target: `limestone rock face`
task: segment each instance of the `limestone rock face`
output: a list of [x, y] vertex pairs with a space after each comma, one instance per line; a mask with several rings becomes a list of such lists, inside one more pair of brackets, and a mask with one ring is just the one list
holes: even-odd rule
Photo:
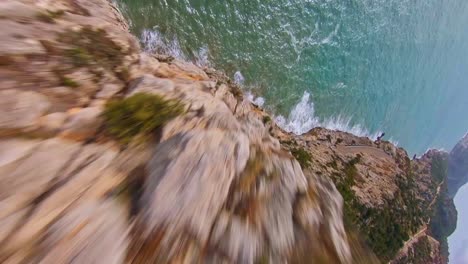
[[59, 131], [65, 122], [67, 118], [67, 113], [56, 112], [44, 116], [41, 118], [40, 123], [41, 129], [44, 133], [49, 134], [54, 134]]
[[[123, 263], [125, 258], [125, 250], [128, 244], [126, 236], [121, 235], [126, 233], [127, 228], [126, 215], [124, 209], [114, 202], [107, 201], [99, 203], [85, 203], [79, 207], [75, 208], [45, 230], [45, 238], [38, 244], [39, 252], [44, 252], [43, 256], [39, 255], [34, 257], [42, 263], [96, 263], [96, 259], [100, 262], [114, 264]], [[81, 240], [87, 242], [78, 244], [75, 242]]]
[[450, 153], [449, 160], [449, 165], [448, 169], [449, 171], [448, 186], [449, 196], [453, 198], [456, 194], [459, 188], [468, 182], [468, 134], [461, 140], [460, 140]]
[[[141, 53], [136, 40], [127, 33], [128, 27], [115, 7], [107, 0], [53, 1], [9, 0], [0, 4], [1, 24], [0, 67], [0, 263], [256, 263], [260, 262], [281, 263], [291, 262], [304, 263], [316, 258], [331, 263], [351, 263], [351, 251], [342, 217], [342, 198], [330, 180], [308, 171], [304, 174], [301, 166], [271, 133], [271, 129], [262, 121], [266, 113], [254, 107], [225, 76], [173, 58]], [[102, 113], [109, 100], [127, 98], [137, 93], [148, 93], [179, 101], [184, 105], [183, 114], [171, 120], [158, 130], [153, 140], [142, 144], [136, 141], [123, 145], [101, 131], [107, 127]], [[13, 34], [22, 34], [21, 40]], [[17, 138], [23, 135], [33, 138]]]
[[39, 120], [42, 115], [46, 113], [50, 105], [46, 97], [35, 92], [30, 91], [8, 90], [0, 91], [0, 133], [6, 134], [18, 132], [24, 132], [31, 131], [38, 128]]
[[70, 138], [74, 138], [76, 140], [85, 140], [93, 136], [97, 131], [102, 120], [101, 120], [100, 116], [102, 112], [102, 108], [97, 106], [93, 107], [70, 109], [68, 119], [63, 126], [62, 136]]
[[[419, 159], [410, 161], [405, 151], [388, 142], [377, 142], [346, 133], [317, 128], [301, 136], [287, 133], [277, 126], [268, 114], [243, 97], [241, 89], [220, 72], [162, 55], [143, 53], [117, 8], [109, 0], [4, 0], [0, 5], [0, 263], [377, 263], [381, 261], [402, 260], [420, 250], [429, 248], [429, 259], [436, 261], [443, 250], [442, 239], [433, 237], [437, 220], [453, 222], [453, 214], [440, 205], [450, 205], [451, 199], [440, 199], [445, 189], [444, 166], [434, 166], [437, 152], [431, 152]], [[136, 139], [123, 143], [106, 132], [109, 125], [102, 113], [110, 101], [127, 99], [138, 93], [146, 93], [181, 102], [181, 114], [163, 123], [148, 135], [149, 140], [142, 142]], [[462, 143], [453, 153], [453, 158], [464, 155], [466, 149]], [[460, 175], [459, 170], [452, 170], [454, 175]]]
[[[162, 263], [187, 262], [197, 258], [201, 263], [255, 263], [260, 260], [281, 263], [303, 258], [305, 251], [312, 256], [324, 255], [327, 260], [344, 263], [350, 262], [351, 253], [341, 217], [342, 200], [329, 180], [317, 178], [312, 172], [307, 178], [303, 173], [300, 166], [289, 153], [284, 151], [277, 140], [271, 136], [260, 120], [261, 115], [249, 114], [237, 118], [224, 102], [216, 99], [205, 84], [178, 82], [172, 84], [173, 88], [168, 90], [166, 83], [156, 78], [145, 77], [133, 89], [153, 89], [154, 93], [164, 94], [168, 93], [187, 102], [189, 106], [186, 116], [175, 119], [164, 127], [160, 142], [146, 168], [147, 174], [139, 207], [141, 212], [137, 219], [135, 234], [128, 261], [136, 263], [158, 262]], [[327, 240], [319, 239], [320, 234], [331, 239]]]

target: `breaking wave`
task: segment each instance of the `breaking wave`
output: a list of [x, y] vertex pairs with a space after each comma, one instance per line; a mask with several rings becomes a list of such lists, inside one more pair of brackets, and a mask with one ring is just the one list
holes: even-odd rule
[[245, 80], [245, 79], [241, 72], [240, 71], [236, 71], [234, 75], [234, 82], [239, 85], [243, 85]]
[[[381, 133], [381, 131], [370, 132], [369, 130], [360, 124], [353, 124], [351, 117], [345, 117], [341, 115], [333, 117], [322, 119], [316, 116], [314, 105], [308, 92], [305, 91], [300, 101], [295, 105], [290, 113], [287, 117], [281, 115], [275, 116], [275, 120], [278, 125], [285, 130], [299, 135], [303, 134], [316, 127], [322, 127], [333, 130], [348, 132], [358, 136], [364, 136], [375, 140]], [[142, 31], [141, 40], [147, 52], [154, 52], [169, 55], [182, 60], [190, 60], [197, 65], [203, 67], [211, 66], [209, 59], [209, 52], [208, 47], [204, 46], [197, 51], [193, 53], [193, 58], [189, 59], [182, 49], [177, 38], [168, 39], [164, 36], [156, 29], [146, 29]], [[259, 96], [255, 96], [252, 92], [246, 91], [245, 95], [252, 103], [261, 107], [265, 106], [265, 99]], [[240, 86], [244, 86], [245, 79], [241, 72], [237, 71], [234, 75], [234, 82]], [[332, 32], [328, 38], [332, 37], [340, 27], [336, 27], [334, 32]]]
[[169, 39], [165, 38], [158, 30], [154, 29], [155, 30], [143, 29], [141, 36], [141, 41], [145, 49], [145, 51], [153, 53], [158, 53], [172, 56], [179, 59], [183, 60], [187, 59], [184, 53], [181, 48], [181, 47], [177, 38]]
[[360, 124], [353, 124], [351, 118], [339, 115], [335, 117], [321, 119], [315, 115], [314, 103], [311, 101], [309, 92], [304, 92], [304, 93], [301, 99], [293, 108], [289, 115], [286, 117], [279, 115], [275, 117], [275, 121], [280, 127], [289, 132], [300, 135], [305, 133], [316, 127], [322, 127], [333, 130], [348, 132], [358, 136], [364, 136], [375, 140], [381, 133], [381, 131], [371, 132], [366, 128]]
[[209, 59], [209, 50], [207, 46], [202, 46], [197, 50], [193, 52], [193, 57], [189, 58], [183, 50], [177, 38], [169, 39], [156, 29], [143, 29], [140, 39], [143, 45], [146, 52], [152, 53], [156, 53], [168, 55], [178, 59], [187, 61], [191, 61], [198, 66], [203, 67], [207, 67], [211, 66]]

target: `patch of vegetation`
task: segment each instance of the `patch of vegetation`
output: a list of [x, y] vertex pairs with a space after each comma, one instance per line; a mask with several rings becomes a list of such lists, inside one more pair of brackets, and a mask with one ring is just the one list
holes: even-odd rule
[[353, 166], [357, 164], [361, 161], [362, 156], [361, 154], [357, 154], [354, 158], [349, 161], [348, 164], [349, 166]]
[[107, 69], [113, 70], [122, 64], [123, 57], [127, 54], [123, 49], [110, 38], [105, 30], [101, 29], [94, 29], [89, 26], [85, 26], [79, 31], [68, 31], [59, 35], [59, 42], [68, 44], [72, 47], [66, 50], [64, 56], [68, 57], [73, 64], [78, 67], [96, 65], [103, 67]]
[[243, 95], [243, 93], [241, 89], [236, 85], [231, 83], [232, 84], [229, 84], [230, 91], [234, 96], [235, 98], [239, 100], [242, 99]]
[[264, 124], [266, 124], [270, 122], [271, 122], [271, 117], [269, 116], [264, 116], [262, 120]]
[[433, 237], [441, 243], [441, 250], [444, 256], [448, 256], [448, 245], [447, 238], [455, 231], [457, 223], [457, 212], [452, 199], [448, 198], [446, 192], [447, 194], [446, 186], [444, 185], [442, 190], [434, 205], [430, 221], [429, 226], [430, 231]]
[[301, 148], [292, 148], [291, 151], [291, 153], [296, 159], [300, 164], [303, 169], [310, 167], [310, 163], [312, 158], [311, 156], [305, 149]]
[[446, 179], [448, 172], [448, 162], [447, 158], [441, 155], [436, 155], [432, 158], [431, 165], [431, 171], [432, 179], [438, 184], [439, 184], [444, 180]]
[[444, 181], [447, 179], [448, 171], [448, 156], [441, 154], [437, 154], [431, 158], [431, 172], [432, 180], [434, 184], [434, 188], [440, 187], [441, 188], [435, 202], [432, 207], [432, 212], [430, 212], [430, 216], [429, 229], [433, 237], [441, 243], [441, 251], [442, 255], [448, 258], [448, 245], [447, 238], [453, 233], [456, 228], [457, 212], [452, 199], [447, 196], [447, 185]]
[[370, 208], [360, 203], [352, 189], [355, 184], [355, 180], [358, 172], [356, 166], [361, 160], [361, 154], [357, 156], [345, 164], [342, 175], [337, 174], [332, 177], [338, 190], [342, 195], [344, 202], [344, 218], [346, 226], [352, 230], [355, 226], [368, 246], [384, 264], [392, 259], [410, 235], [416, 232], [420, 226], [425, 216], [422, 211], [423, 207], [418, 199], [414, 195], [415, 184], [410, 171], [406, 177], [399, 174], [397, 184], [399, 189], [391, 201], [385, 201], [385, 204], [377, 208]]
[[138, 93], [128, 98], [111, 101], [106, 105], [103, 115], [105, 119], [106, 131], [111, 135], [123, 143], [128, 143], [137, 136], [144, 138], [153, 135], [156, 130], [169, 121], [184, 112], [184, 107], [180, 102], [173, 100], [168, 100], [158, 95], [142, 93]]
[[[355, 211], [358, 204], [355, 194], [351, 187], [355, 185], [355, 176], [357, 173], [357, 169], [354, 167], [357, 162], [355, 157], [350, 162], [346, 163], [345, 167], [343, 171], [345, 176], [336, 175], [334, 178], [336, 182], [336, 186], [338, 190], [342, 196], [344, 201], [344, 211], [345, 217], [349, 223], [356, 223], [359, 217], [359, 211]], [[333, 166], [337, 167], [335, 159], [334, 161], [335, 165]]]
[[76, 88], [80, 85], [77, 82], [70, 78], [65, 76], [60, 76], [60, 80], [62, 85], [73, 88]]
[[338, 170], [338, 166], [336, 161], [334, 158], [333, 161], [327, 163], [326, 165], [327, 167], [331, 167], [336, 170]]
[[261, 255], [256, 261], [255, 264], [269, 264], [269, 258], [267, 254], [265, 254]]
[[431, 255], [431, 245], [429, 241], [428, 237], [421, 237], [416, 243], [413, 248], [413, 250], [409, 250], [407, 255], [402, 258], [397, 260], [396, 263], [399, 264], [413, 263], [414, 264], [424, 264], [431, 263], [432, 259], [430, 253]]
[[70, 58], [75, 66], [79, 66], [79, 67], [88, 65], [91, 61], [92, 58], [91, 57], [84, 49], [79, 47], [74, 47], [76, 48], [73, 48], [66, 50], [66, 56]]
[[297, 143], [293, 140], [286, 140], [284, 141], [280, 141], [281, 144], [288, 146], [297, 146]]
[[361, 156], [362, 155], [358, 154], [356, 156], [347, 163], [344, 169], [344, 172], [346, 176], [345, 178], [350, 180], [347, 181], [352, 181], [352, 185], [353, 184], [356, 182], [354, 181], [357, 174], [358, 173], [356, 168], [355, 165], [360, 162], [361, 158]]
[[42, 12], [38, 13], [37, 18], [39, 20], [46, 23], [51, 23], [51, 24], [55, 23], [55, 20], [65, 14], [64, 10], [60, 10], [54, 11], [47, 10], [46, 12]]

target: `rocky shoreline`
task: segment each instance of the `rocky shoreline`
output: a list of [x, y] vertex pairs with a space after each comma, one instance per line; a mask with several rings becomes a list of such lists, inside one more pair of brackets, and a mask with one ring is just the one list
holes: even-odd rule
[[[300, 136], [286, 132], [276, 125], [267, 113], [247, 100], [237, 86], [223, 74], [213, 69], [204, 69], [170, 57], [143, 53], [137, 40], [128, 32], [128, 26], [116, 7], [108, 0], [5, 0], [0, 5], [0, 199], [0, 263], [307, 263], [314, 260], [320, 263], [447, 263], [446, 239], [456, 226], [456, 211], [447, 189], [449, 154], [430, 150], [422, 158], [410, 160], [406, 152], [386, 141], [374, 141], [347, 133], [318, 128]], [[119, 118], [137, 126], [116, 124]], [[112, 102], [119, 102], [118, 108], [111, 109]]]

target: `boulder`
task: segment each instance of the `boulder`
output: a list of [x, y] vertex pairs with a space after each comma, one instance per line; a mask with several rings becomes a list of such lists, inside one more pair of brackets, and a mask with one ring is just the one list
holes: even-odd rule
[[62, 131], [61, 136], [79, 141], [88, 139], [94, 135], [97, 131], [102, 121], [100, 117], [102, 111], [102, 107], [88, 107], [86, 108], [77, 108], [69, 110], [69, 116], [64, 126]]
[[57, 113], [53, 113], [43, 116], [40, 121], [41, 131], [42, 132], [46, 134], [54, 134], [59, 131], [65, 122], [67, 118], [67, 114], [62, 112], [55, 112]]
[[0, 91], [0, 134], [8, 134], [18, 132], [29, 132], [37, 128], [38, 128], [40, 117], [46, 113], [50, 106], [50, 104], [46, 97], [38, 93], [31, 91], [25, 91], [15, 90], [6, 90]]

